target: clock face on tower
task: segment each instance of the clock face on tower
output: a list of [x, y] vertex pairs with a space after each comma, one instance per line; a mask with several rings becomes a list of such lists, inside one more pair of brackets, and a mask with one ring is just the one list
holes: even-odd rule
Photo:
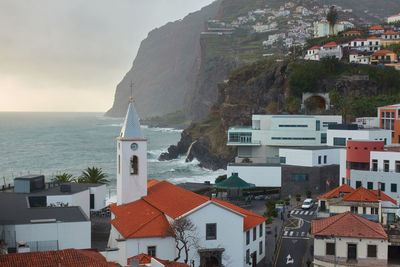
[[131, 148], [133, 151], [137, 150], [138, 146], [138, 144], [137, 143], [133, 143], [131, 144]]

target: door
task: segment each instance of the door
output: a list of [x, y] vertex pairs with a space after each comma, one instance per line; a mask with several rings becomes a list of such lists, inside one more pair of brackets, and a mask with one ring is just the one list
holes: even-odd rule
[[348, 244], [348, 260], [356, 260], [357, 258], [357, 245], [355, 244]]
[[326, 205], [325, 201], [320, 201], [320, 209], [321, 211], [325, 211], [326, 209]]
[[251, 256], [252, 258], [252, 267], [256, 267], [257, 263], [257, 256], [256, 252], [257, 251], [253, 252]]

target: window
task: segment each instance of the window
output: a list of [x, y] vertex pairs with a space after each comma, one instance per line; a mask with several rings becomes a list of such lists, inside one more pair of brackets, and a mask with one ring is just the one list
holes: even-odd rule
[[262, 237], [263, 235], [263, 224], [262, 222], [259, 226], [259, 236]]
[[327, 155], [324, 155], [324, 164], [328, 163], [327, 162]]
[[308, 174], [292, 174], [291, 181], [296, 182], [301, 182], [308, 181]]
[[259, 254], [260, 256], [263, 252], [263, 243], [261, 240], [259, 243]]
[[372, 162], [372, 171], [377, 171], [378, 167], [378, 163], [377, 159], [373, 159]]
[[384, 160], [384, 172], [389, 172], [389, 160]]
[[358, 207], [356, 206], [351, 206], [351, 212], [357, 214], [358, 212]]
[[90, 194], [90, 209], [94, 209], [95, 207], [95, 195], [94, 194]]
[[327, 133], [321, 133], [321, 144], [326, 144], [327, 142]]
[[217, 231], [216, 227], [217, 229], [216, 223], [208, 223], [210, 224], [206, 224], [206, 240], [213, 240], [217, 239]]
[[148, 246], [147, 249], [147, 255], [151, 256], [152, 257], [156, 257], [156, 246]]
[[366, 207], [363, 207], [363, 214], [367, 214]]
[[377, 254], [377, 246], [375, 245], [368, 245], [367, 252], [367, 257], [371, 257], [376, 258]]
[[391, 184], [391, 192], [397, 193], [397, 184]]
[[395, 223], [396, 221], [395, 217], [396, 219], [395, 213], [388, 213], [387, 216], [387, 222], [390, 223]]
[[385, 183], [381, 182], [381, 191], [383, 191], [384, 193], [385, 189]]
[[246, 233], [246, 245], [249, 245], [250, 241], [250, 231], [249, 229]]
[[286, 162], [286, 157], [280, 157], [280, 163], [285, 164]]
[[256, 227], [254, 227], [253, 230], [253, 241], [255, 241], [257, 237], [256, 232]]
[[248, 248], [246, 251], [246, 263], [249, 264], [250, 262], [250, 251]]
[[135, 156], [132, 156], [130, 161], [131, 165], [130, 172], [131, 175], [137, 175], [138, 173], [138, 157], [134, 155]]
[[334, 137], [333, 140], [333, 145], [336, 146], [346, 146], [346, 138], [344, 138]]
[[356, 181], [356, 188], [362, 187], [360, 186], [362, 185], [361, 181]]
[[320, 121], [318, 120], [316, 120], [316, 131], [320, 131]]
[[371, 208], [371, 214], [376, 214], [377, 216], [379, 209], [377, 208]]
[[326, 255], [335, 255], [335, 243], [326, 243]]
[[232, 132], [230, 133], [229, 134], [229, 142], [244, 143], [252, 143], [252, 133], [250, 132]]
[[318, 164], [321, 164], [321, 156], [318, 156]]
[[373, 189], [373, 182], [367, 182], [367, 189]]
[[395, 161], [395, 172], [399, 173], [400, 171], [400, 161]]

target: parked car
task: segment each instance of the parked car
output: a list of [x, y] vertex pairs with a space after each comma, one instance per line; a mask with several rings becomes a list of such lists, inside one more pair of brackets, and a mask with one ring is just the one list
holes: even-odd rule
[[304, 201], [302, 205], [302, 209], [310, 209], [313, 205], [313, 200], [310, 198], [309, 198], [305, 200]]

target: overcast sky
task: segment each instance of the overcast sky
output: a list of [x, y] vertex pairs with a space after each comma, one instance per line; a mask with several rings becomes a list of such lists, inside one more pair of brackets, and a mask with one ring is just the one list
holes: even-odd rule
[[0, 0], [0, 111], [106, 111], [112, 104], [116, 85], [130, 68], [141, 42], [149, 31], [170, 21], [174, 21], [212, 2], [212, 0]]

